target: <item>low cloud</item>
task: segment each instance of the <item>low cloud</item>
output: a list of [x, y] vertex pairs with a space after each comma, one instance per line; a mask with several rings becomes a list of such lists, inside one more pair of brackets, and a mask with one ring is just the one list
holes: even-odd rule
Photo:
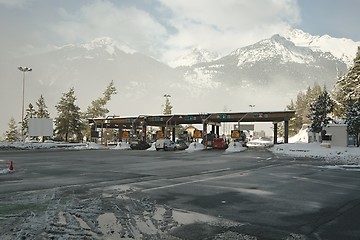
[[126, 42], [136, 50], [163, 60], [168, 61], [181, 54], [186, 50], [196, 47], [212, 50], [222, 54], [226, 54], [233, 50], [270, 36], [287, 26], [299, 23], [300, 19], [299, 9], [296, 0], [258, 0], [254, 1], [236, 0], [213, 1], [205, 0], [190, 1], [186, 0], [156, 0], [157, 6], [150, 10], [140, 6], [120, 6], [110, 1], [96, 1], [81, 7], [79, 11], [71, 14], [62, 8], [59, 12], [63, 20], [52, 28], [57, 34], [69, 42], [88, 41], [101, 36], [108, 36]]
[[9, 8], [21, 8], [25, 7], [25, 5], [30, 1], [22, 0], [0, 0], [0, 5], [2, 5]]
[[289, 0], [277, 1], [259, 0], [255, 1], [235, 0], [214, 1], [200, 0], [196, 1], [180, 0], [169, 1], [163, 0], [159, 1], [173, 13], [170, 22], [177, 32], [169, 37], [166, 43], [171, 51], [166, 53], [165, 58], [172, 58], [180, 49], [196, 47], [208, 49], [219, 52], [221, 54], [226, 54], [235, 49], [255, 42], [280, 32], [286, 27], [300, 23], [300, 15], [299, 8], [296, 1]]
[[152, 55], [156, 54], [150, 49], [154, 49], [153, 45], [165, 38], [166, 31], [165, 28], [159, 23], [147, 12], [133, 6], [123, 7], [119, 7], [108, 1], [97, 1], [90, 4], [83, 6], [79, 11], [74, 14], [69, 13], [65, 9], [61, 9], [58, 13], [62, 16], [63, 20], [56, 25], [53, 29], [56, 33], [70, 43], [77, 42], [87, 42], [99, 37], [105, 36], [126, 42], [132, 47], [141, 52]]

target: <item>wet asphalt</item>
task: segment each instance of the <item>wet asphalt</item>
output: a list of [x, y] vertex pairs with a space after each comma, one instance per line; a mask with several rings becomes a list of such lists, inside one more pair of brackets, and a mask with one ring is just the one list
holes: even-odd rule
[[[126, 151], [106, 150], [39, 150], [35, 151], [0, 151], [0, 168], [6, 167], [9, 161], [13, 161], [15, 173], [0, 175], [0, 197], [4, 199], [18, 193], [71, 186], [85, 186], [89, 188], [109, 187], [113, 185], [128, 184], [137, 190], [133, 195], [138, 198], [149, 197], [157, 202], [174, 208], [213, 216], [238, 223], [237, 227], [231, 226], [231, 231], [256, 237], [258, 239], [297, 239], [290, 236], [300, 236], [299, 239], [360, 239], [360, 172], [355, 169], [335, 169], [327, 168], [330, 164], [322, 159], [297, 158], [273, 154], [265, 150], [250, 150], [238, 153], [227, 153], [223, 151], [211, 150], [189, 153], [182, 151], [166, 152], [131, 150]], [[214, 235], [225, 230], [214, 226], [199, 223], [182, 226], [171, 234], [181, 239], [209, 239]]]

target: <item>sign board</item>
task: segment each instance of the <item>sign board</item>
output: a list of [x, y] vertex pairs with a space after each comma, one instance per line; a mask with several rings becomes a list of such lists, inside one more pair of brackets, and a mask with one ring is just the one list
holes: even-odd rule
[[202, 138], [202, 131], [198, 130], [195, 130], [194, 132], [194, 136], [192, 137], [197, 138]]
[[243, 130], [250, 131], [254, 131], [254, 124], [240, 124], [240, 129], [238, 129], [238, 124], [235, 124], [234, 127], [236, 130], [245, 131]]
[[129, 139], [130, 137], [130, 132], [128, 131], [123, 131], [122, 134], [122, 138], [125, 139]]
[[163, 131], [160, 130], [156, 132], [156, 137], [157, 139], [164, 138], [164, 134]]
[[240, 137], [240, 131], [238, 130], [232, 130], [231, 133], [231, 138], [235, 139], [239, 139]]
[[47, 118], [30, 118], [28, 123], [29, 135], [30, 137], [43, 136], [48, 136], [52, 137], [53, 135], [53, 119]]

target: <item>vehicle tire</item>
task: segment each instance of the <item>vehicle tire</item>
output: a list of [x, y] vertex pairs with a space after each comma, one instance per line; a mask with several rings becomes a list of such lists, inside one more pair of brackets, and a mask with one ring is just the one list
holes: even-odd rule
[[177, 149], [177, 147], [174, 147], [174, 151], [178, 150]]
[[164, 147], [164, 151], [167, 151], [167, 147], [165, 145]]
[[156, 148], [156, 151], [159, 151], [159, 148]]

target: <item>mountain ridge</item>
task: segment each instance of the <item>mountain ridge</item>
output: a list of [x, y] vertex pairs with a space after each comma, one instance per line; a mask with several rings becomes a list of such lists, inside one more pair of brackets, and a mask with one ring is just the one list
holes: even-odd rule
[[[286, 104], [301, 90], [314, 83], [332, 85], [340, 72], [346, 72], [347, 64], [327, 51], [323, 51], [316, 45], [321, 45], [326, 39], [305, 38], [300, 32], [295, 43], [280, 34], [236, 50], [222, 57], [207, 51], [199, 49], [190, 51], [198, 55], [189, 66], [173, 67], [133, 49], [127, 44], [107, 37], [101, 37], [87, 43], [71, 44], [49, 51], [17, 58], [3, 57], [1, 61], [3, 66], [2, 78], [5, 83], [0, 92], [3, 99], [12, 99], [2, 106], [3, 120], [0, 125], [0, 133], [5, 131], [7, 122], [12, 116], [19, 121], [20, 117], [22, 74], [16, 69], [19, 65], [33, 68], [32, 72], [26, 74], [25, 110], [30, 102], [34, 104], [42, 93], [52, 117], [56, 116], [55, 106], [63, 93], [73, 86], [78, 97], [77, 103], [83, 111], [92, 101], [100, 96], [108, 83], [113, 80], [118, 92], [108, 104], [109, 114], [130, 115], [161, 113], [165, 93], [170, 94], [174, 112], [189, 112], [222, 111], [224, 107], [235, 110], [247, 110], [248, 104], [254, 104], [259, 109], [283, 110]], [[357, 49], [353, 53], [354, 57]]]

